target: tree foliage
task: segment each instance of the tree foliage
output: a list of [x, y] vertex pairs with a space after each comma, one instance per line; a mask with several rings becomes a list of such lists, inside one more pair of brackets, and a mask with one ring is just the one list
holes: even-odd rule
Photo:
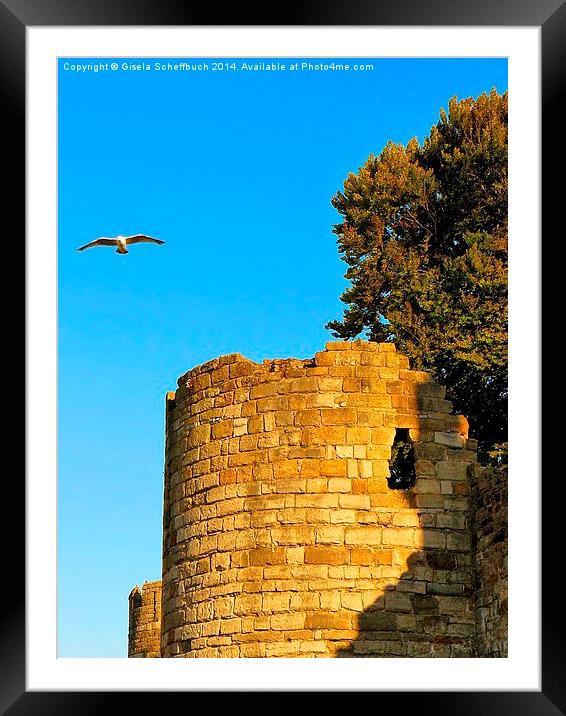
[[439, 382], [445, 385], [457, 411], [469, 417], [472, 435], [480, 440], [480, 455], [484, 458], [506, 440], [507, 410], [507, 95], [492, 91], [475, 99], [452, 100], [422, 145], [414, 138], [406, 146], [389, 142], [378, 156], [371, 155], [357, 173], [349, 173], [342, 190], [331, 199], [343, 221], [334, 226], [339, 251], [348, 268], [345, 276], [351, 283], [340, 299], [347, 305], [342, 319], [327, 324], [337, 338], [353, 338], [362, 334], [375, 341], [392, 341], [411, 358], [413, 367], [431, 371]]

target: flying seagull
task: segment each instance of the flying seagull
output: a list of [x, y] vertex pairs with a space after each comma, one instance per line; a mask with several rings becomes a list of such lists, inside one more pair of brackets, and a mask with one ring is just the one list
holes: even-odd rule
[[139, 243], [152, 243], [160, 245], [164, 244], [166, 242], [146, 235], [139, 235], [125, 236], [119, 235], [113, 238], [101, 237], [77, 249], [79, 252], [89, 248], [97, 246], [116, 246], [116, 252], [120, 254], [124, 254], [128, 253], [127, 245]]

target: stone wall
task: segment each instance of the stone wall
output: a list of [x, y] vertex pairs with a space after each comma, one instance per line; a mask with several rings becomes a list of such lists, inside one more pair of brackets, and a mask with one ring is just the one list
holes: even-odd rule
[[[468, 467], [475, 462], [475, 441], [467, 441], [467, 420], [451, 414], [451, 405], [427, 373], [409, 370], [407, 357], [397, 354], [394, 345], [360, 342], [330, 343], [310, 360], [267, 360], [260, 365], [234, 353], [188, 371], [178, 382], [178, 391], [167, 395], [167, 427], [163, 530], [163, 613], [160, 650], [163, 657], [195, 657], [472, 656], [475, 619], [471, 590], [472, 577]], [[391, 449], [397, 429], [405, 428], [413, 447], [416, 481], [409, 490], [392, 489], [389, 485]]]
[[136, 585], [129, 595], [129, 620], [128, 643], [128, 657], [147, 658], [160, 657], [161, 600], [162, 586], [161, 581], [152, 581], [143, 583], [141, 589]]
[[473, 523], [472, 528], [474, 572], [474, 590], [476, 617], [476, 629], [475, 652], [478, 657], [506, 657], [508, 653], [507, 616], [508, 579], [507, 574], [508, 537], [507, 518], [507, 469], [482, 468], [475, 466], [471, 473]]

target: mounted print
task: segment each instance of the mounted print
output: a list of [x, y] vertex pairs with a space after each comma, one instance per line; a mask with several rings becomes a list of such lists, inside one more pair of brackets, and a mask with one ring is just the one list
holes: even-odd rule
[[505, 57], [186, 57], [59, 57], [58, 62], [58, 118], [59, 602], [58, 653], [60, 657], [255, 658], [507, 658], [507, 351], [508, 77]]
[[[540, 585], [541, 482], [538, 461], [537, 243], [540, 237], [540, 36], [535, 15], [520, 28], [486, 5], [480, 21], [464, 5], [421, 16], [353, 18], [351, 7], [322, 25], [200, 25], [187, 17], [177, 26], [167, 3], [151, 16], [117, 2], [99, 16], [81, 17], [76, 4], [50, 28], [29, 0], [26, 39], [28, 347], [29, 444], [26, 485], [26, 604], [25, 675], [12, 688], [30, 701], [50, 693], [76, 710], [97, 691], [301, 690], [418, 692], [419, 705], [438, 714], [455, 708], [519, 713], [542, 701], [560, 679], [552, 676], [559, 609], [542, 608]], [[16, 665], [16, 651], [7, 644], [5, 658]]]

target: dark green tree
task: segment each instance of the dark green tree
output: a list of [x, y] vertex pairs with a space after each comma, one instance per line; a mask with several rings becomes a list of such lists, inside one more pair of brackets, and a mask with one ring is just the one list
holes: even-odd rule
[[505, 453], [507, 428], [507, 97], [493, 90], [474, 99], [452, 100], [422, 145], [414, 138], [406, 146], [389, 142], [378, 156], [371, 155], [356, 174], [350, 173], [342, 190], [331, 199], [343, 221], [334, 226], [339, 251], [348, 268], [345, 276], [351, 283], [340, 299], [347, 305], [342, 319], [327, 324], [335, 336], [346, 339], [363, 334], [371, 341], [392, 341], [411, 358], [413, 367], [430, 371], [446, 388], [456, 410], [469, 417], [472, 435], [479, 439], [482, 460]]

